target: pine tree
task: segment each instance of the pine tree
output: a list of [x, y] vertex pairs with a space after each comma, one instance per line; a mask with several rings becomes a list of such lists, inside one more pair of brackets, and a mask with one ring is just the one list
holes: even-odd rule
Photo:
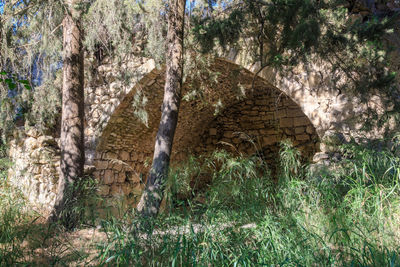
[[78, 221], [80, 214], [74, 211], [72, 205], [77, 189], [77, 183], [79, 179], [83, 179], [84, 163], [84, 96], [84, 60], [82, 43], [83, 33], [81, 26], [81, 22], [82, 12], [79, 5], [80, 0], [68, 0], [66, 3], [67, 11], [63, 23], [63, 44], [64, 48], [63, 63], [62, 115], [60, 144], [61, 142], [61, 170], [58, 187], [57, 196], [53, 212], [51, 218], [52, 221], [59, 221], [69, 229], [74, 228]]
[[146, 187], [143, 193], [137, 209], [144, 217], [157, 215], [163, 195], [163, 185], [167, 178], [173, 141], [176, 127], [177, 126], [179, 109], [181, 97], [183, 72], [183, 48], [184, 28], [185, 8], [186, 0], [169, 0], [168, 21], [167, 46], [166, 79], [164, 90], [164, 98], [162, 108], [162, 114], [156, 139], [152, 166], [148, 175]]

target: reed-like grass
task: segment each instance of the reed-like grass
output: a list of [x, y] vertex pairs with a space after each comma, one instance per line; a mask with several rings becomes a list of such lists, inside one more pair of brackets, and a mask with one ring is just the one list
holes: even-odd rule
[[[207, 157], [189, 159], [187, 163], [171, 170], [169, 180], [166, 185], [167, 201], [165, 212], [155, 219], [143, 219], [135, 217], [134, 210], [126, 212], [122, 218], [111, 217], [101, 221], [101, 229], [107, 237], [97, 244], [97, 257], [91, 264], [109, 266], [400, 266], [400, 160], [396, 155], [397, 151], [349, 145], [341, 147], [343, 157], [341, 161], [317, 168], [302, 163], [300, 154], [288, 141], [281, 144], [280, 165], [276, 168], [278, 177], [272, 177], [268, 166], [258, 157], [246, 157], [218, 151]], [[33, 228], [18, 228], [16, 222], [24, 222], [28, 217], [15, 199], [2, 193], [0, 201], [0, 243], [0, 265], [10, 265], [23, 264], [27, 252], [20, 245], [27, 240]], [[70, 259], [54, 251], [51, 262], [55, 265], [69, 265]], [[7, 192], [7, 187], [2, 184], [2, 192]], [[67, 250], [74, 251], [72, 247], [63, 246]], [[199, 185], [200, 180], [208, 182]], [[46, 232], [56, 234], [61, 232]]]
[[[302, 165], [298, 151], [287, 142], [282, 144], [278, 183], [271, 178], [267, 166], [258, 159], [230, 155], [220, 150], [207, 158], [180, 168], [181, 172], [172, 170], [173, 195], [179, 195], [178, 179], [184, 180], [184, 192], [188, 192], [189, 177], [197, 177], [202, 173], [208, 173], [212, 176], [211, 183], [205, 191], [200, 193], [204, 199], [198, 202], [195, 196], [189, 202], [170, 202], [169, 213], [151, 221], [152, 226], [145, 234], [134, 227], [141, 223], [130, 215], [122, 221], [105, 221], [105, 228], [110, 237], [102, 246], [99, 255], [101, 262], [106, 265], [187, 266], [387, 266], [400, 266], [400, 237], [399, 233], [400, 203], [399, 177], [400, 171], [400, 161], [392, 151], [382, 151], [356, 146], [342, 146], [344, 160], [318, 171], [311, 171], [308, 165]], [[184, 170], [184, 177], [176, 176]], [[188, 166], [194, 166], [192, 175]]]

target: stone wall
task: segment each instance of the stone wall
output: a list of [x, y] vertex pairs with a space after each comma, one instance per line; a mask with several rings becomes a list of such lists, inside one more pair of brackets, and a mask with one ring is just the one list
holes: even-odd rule
[[216, 148], [220, 148], [230, 151], [246, 155], [261, 154], [266, 158], [268, 163], [274, 163], [279, 149], [278, 143], [283, 140], [290, 139], [295, 146], [300, 150], [305, 158], [311, 159], [319, 147], [319, 139], [314, 128], [311, 123], [298, 106], [291, 99], [286, 96], [279, 98], [278, 92], [274, 91], [267, 92], [256, 95], [251, 99], [243, 101], [226, 109], [223, 113], [217, 117], [210, 123], [209, 128], [201, 137], [201, 141], [199, 145], [195, 150], [198, 154], [212, 153]]
[[85, 71], [86, 75], [91, 77], [87, 81], [85, 87], [85, 148], [86, 164], [93, 164], [94, 154], [102, 132], [114, 111], [132, 88], [147, 74], [155, 68], [154, 60], [132, 56], [125, 57], [122, 61], [113, 62], [108, 58], [103, 60], [99, 66], [96, 65], [95, 60], [89, 58], [86, 60]]
[[46, 213], [53, 205], [56, 197], [57, 185], [59, 174], [60, 157], [59, 150], [58, 139], [48, 135], [41, 135], [33, 129], [26, 131], [18, 131], [17, 138], [10, 143], [10, 149], [9, 154], [13, 162], [9, 172], [10, 181], [11, 185], [18, 187], [31, 203], [33, 203], [41, 212]]

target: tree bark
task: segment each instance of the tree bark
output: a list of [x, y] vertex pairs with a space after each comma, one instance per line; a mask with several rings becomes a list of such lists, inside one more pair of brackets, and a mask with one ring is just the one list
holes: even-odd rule
[[186, 0], [169, 0], [167, 44], [166, 77], [162, 110], [162, 114], [156, 139], [152, 166], [148, 175], [146, 186], [139, 203], [137, 209], [140, 214], [145, 217], [153, 217], [157, 215], [159, 210], [161, 201], [163, 197], [163, 186], [167, 178], [173, 141], [178, 119], [178, 115], [181, 97], [183, 70], [183, 49], [184, 27], [185, 8]]
[[67, 13], [63, 21], [63, 73], [62, 106], [61, 133], [60, 141], [61, 145], [61, 161], [60, 165], [61, 169], [58, 187], [57, 197], [51, 218], [52, 221], [58, 221], [68, 228], [74, 228], [78, 219], [77, 215], [71, 210], [69, 205], [76, 195], [76, 182], [83, 178], [84, 162], [84, 96], [84, 71], [82, 41], [82, 31], [80, 21], [81, 17], [81, 13], [76, 7], [80, 0], [66, 0]]

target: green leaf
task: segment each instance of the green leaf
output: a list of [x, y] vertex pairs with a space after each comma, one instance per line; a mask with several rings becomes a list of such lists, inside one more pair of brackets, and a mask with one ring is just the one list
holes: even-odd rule
[[8, 74], [4, 71], [2, 71], [1, 73], [0, 71], [0, 75], [6, 75]]
[[25, 85], [29, 85], [29, 81], [25, 80], [18, 80], [18, 82]]

